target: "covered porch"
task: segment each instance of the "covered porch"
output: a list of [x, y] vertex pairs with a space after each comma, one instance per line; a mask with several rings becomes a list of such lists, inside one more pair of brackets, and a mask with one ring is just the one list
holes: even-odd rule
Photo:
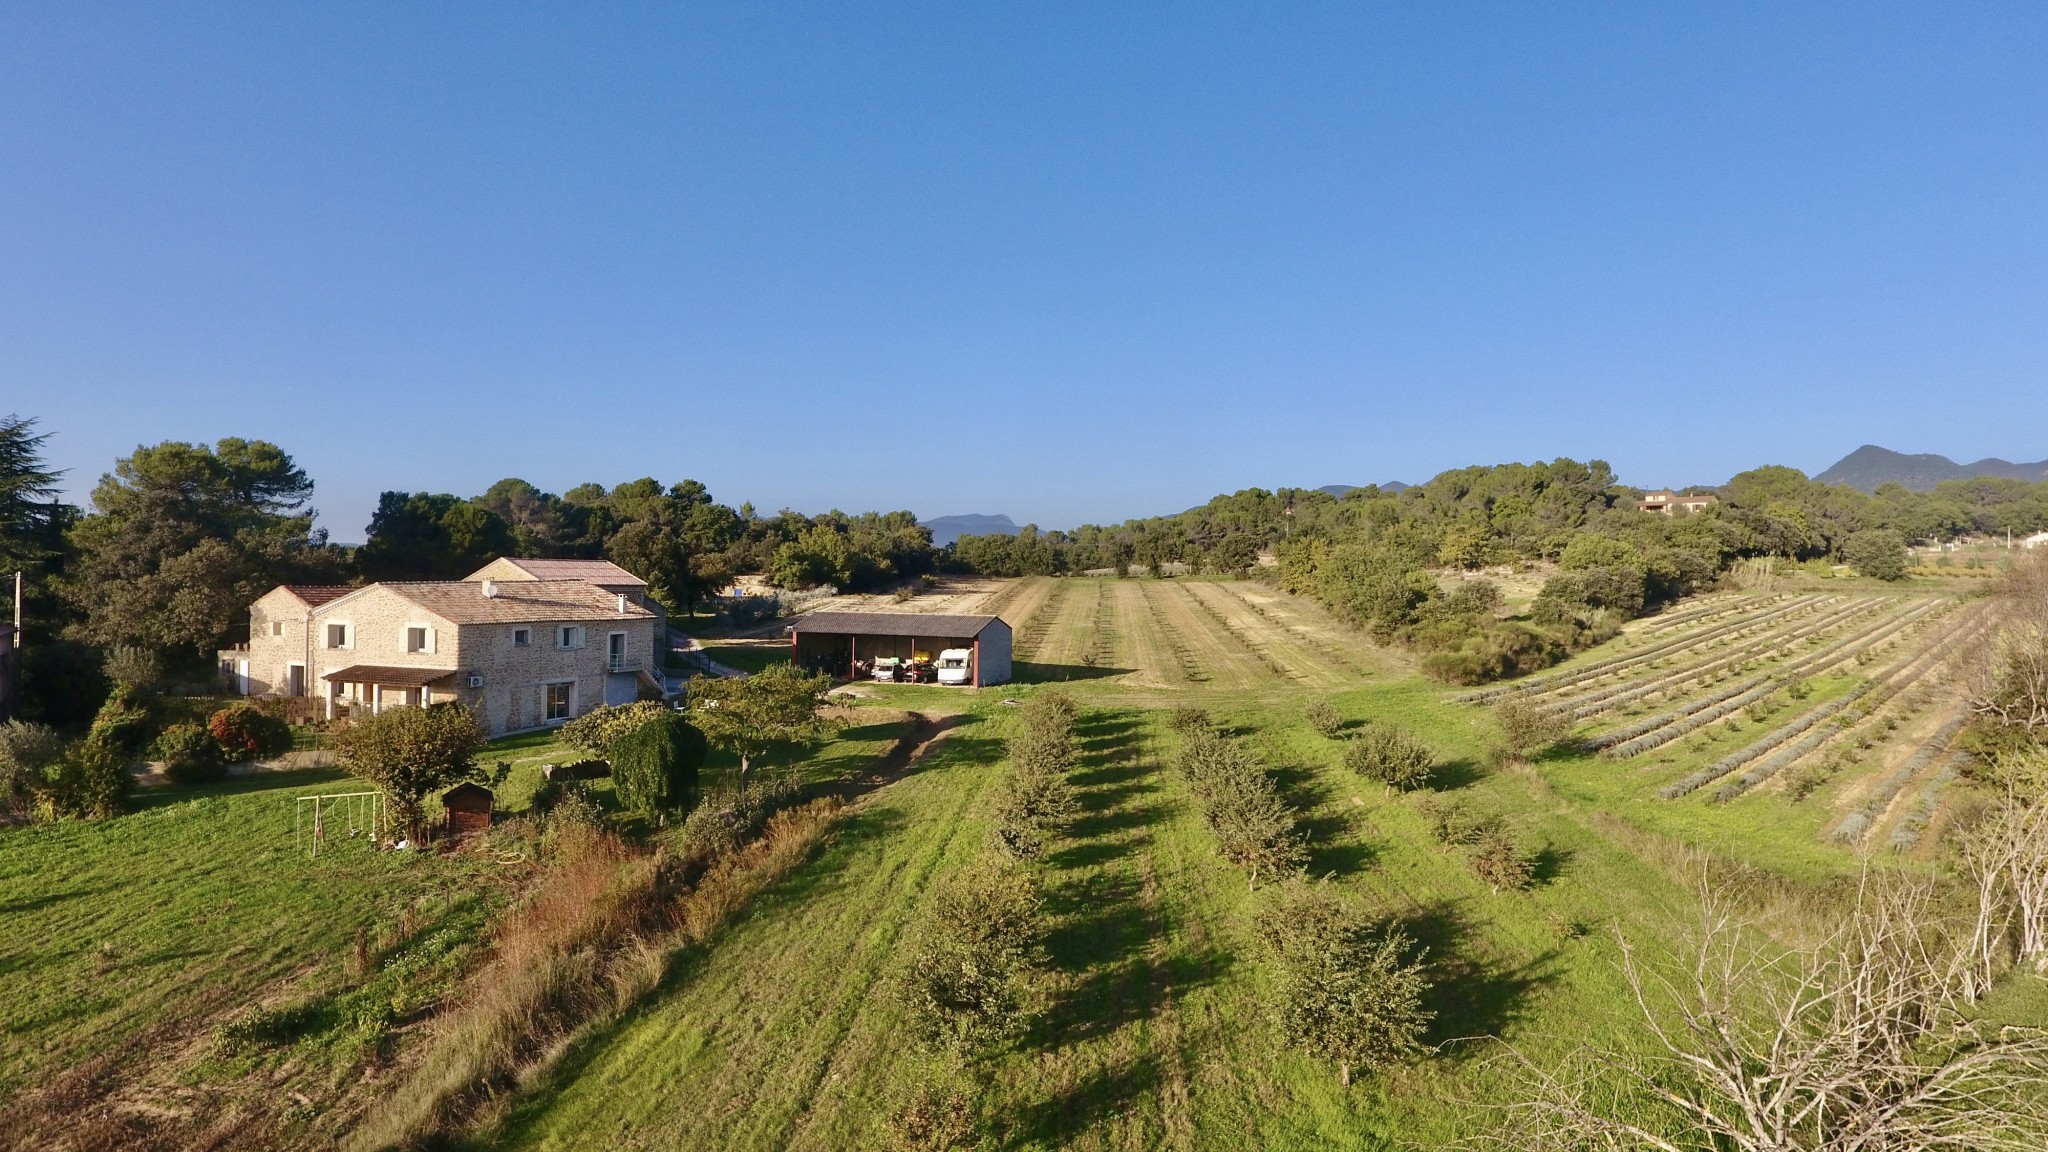
[[333, 719], [352, 711], [360, 710], [373, 715], [390, 708], [415, 707], [456, 698], [453, 682], [457, 669], [356, 665], [323, 674], [322, 679], [326, 684], [327, 718]]

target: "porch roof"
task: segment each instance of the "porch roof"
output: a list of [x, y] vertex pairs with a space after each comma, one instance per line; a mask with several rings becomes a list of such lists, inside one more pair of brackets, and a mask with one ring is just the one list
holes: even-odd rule
[[323, 674], [322, 679], [335, 682], [405, 687], [423, 687], [455, 675], [458, 670], [450, 669], [391, 666], [355, 665]]

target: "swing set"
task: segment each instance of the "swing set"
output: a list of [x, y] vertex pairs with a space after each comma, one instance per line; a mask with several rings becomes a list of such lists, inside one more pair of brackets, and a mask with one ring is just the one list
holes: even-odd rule
[[357, 792], [297, 797], [294, 809], [294, 851], [309, 851], [309, 858], [317, 858], [322, 842], [331, 836], [344, 837], [348, 840], [364, 839], [374, 848], [389, 818], [388, 807], [382, 791]]

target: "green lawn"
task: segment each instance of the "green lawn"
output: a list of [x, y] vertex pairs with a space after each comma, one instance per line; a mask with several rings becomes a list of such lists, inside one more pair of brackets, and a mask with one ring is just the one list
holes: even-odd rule
[[[1542, 852], [1539, 884], [1527, 893], [1494, 895], [1426, 834], [1413, 797], [1388, 798], [1337, 767], [1337, 747], [1299, 720], [1299, 699], [1212, 696], [1217, 719], [1262, 747], [1316, 837], [1312, 871], [1354, 889], [1430, 949], [1439, 1056], [1341, 1091], [1331, 1066], [1278, 1050], [1264, 1027], [1244, 877], [1221, 862], [1180, 781], [1163, 766], [1172, 740], [1160, 711], [1117, 706], [1114, 691], [1088, 696], [1086, 765], [1076, 774], [1086, 812], [1041, 871], [1052, 917], [1045, 1011], [1027, 1037], [987, 1066], [988, 1102], [1005, 1148], [1338, 1148], [1450, 1139], [1470, 1128], [1469, 1099], [1491, 1088], [1472, 1037], [1505, 1032], [1544, 1050], [1546, 1030], [1626, 1040], [1611, 924], [1659, 940], [1688, 896], [1676, 882], [1593, 826], [1594, 805], [1573, 803], [1534, 773], [1487, 773], [1476, 710], [1445, 703], [1441, 689], [1413, 679], [1336, 697], [1348, 717], [1400, 721], [1428, 737], [1447, 758], [1442, 786], [1510, 817]], [[973, 699], [984, 721], [957, 735], [915, 775], [877, 795], [818, 860], [769, 894], [709, 953], [673, 975], [666, 993], [583, 1050], [483, 1143], [528, 1148], [832, 1148], [874, 1145], [889, 1102], [916, 1077], [895, 998], [903, 939], [935, 875], [965, 863], [985, 842], [982, 808], [1013, 712], [987, 693]], [[893, 705], [923, 692], [887, 691]]]
[[344, 840], [314, 860], [294, 848], [294, 796], [358, 790], [362, 785], [332, 770], [267, 774], [214, 785], [154, 790], [138, 798], [137, 811], [111, 820], [45, 825], [0, 832], [0, 984], [0, 1097], [42, 1076], [146, 1037], [169, 1052], [178, 1039], [236, 1014], [286, 978], [335, 979], [356, 932], [422, 901], [437, 908], [476, 885], [478, 864], [460, 857], [373, 852]]

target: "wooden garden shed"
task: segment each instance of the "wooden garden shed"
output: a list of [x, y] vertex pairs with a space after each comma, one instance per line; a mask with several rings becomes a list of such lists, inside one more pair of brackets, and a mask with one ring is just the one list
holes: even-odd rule
[[450, 789], [441, 796], [445, 815], [445, 830], [449, 836], [459, 839], [477, 832], [488, 831], [492, 824], [494, 797], [490, 790], [474, 783], [465, 782]]

